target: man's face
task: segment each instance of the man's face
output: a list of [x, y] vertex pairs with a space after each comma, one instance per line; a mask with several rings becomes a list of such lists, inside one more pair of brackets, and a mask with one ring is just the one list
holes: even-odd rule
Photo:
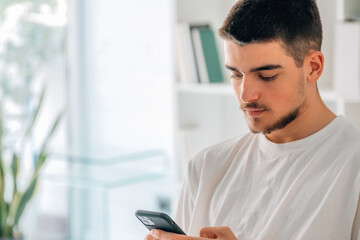
[[230, 71], [231, 81], [235, 91], [238, 102], [246, 117], [249, 127], [252, 132], [261, 132], [265, 134], [269, 134], [273, 131], [285, 128], [290, 123], [295, 119], [302, 110], [305, 105], [305, 88], [306, 84], [302, 69], [297, 67], [292, 57], [287, 54], [284, 49], [278, 41], [263, 43], [255, 43], [241, 46], [231, 41], [225, 41], [225, 65]]

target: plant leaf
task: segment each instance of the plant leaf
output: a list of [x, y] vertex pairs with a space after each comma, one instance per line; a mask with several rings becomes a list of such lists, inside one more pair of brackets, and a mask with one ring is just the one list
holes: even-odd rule
[[64, 114], [64, 112], [61, 112], [57, 117], [51, 129], [48, 133], [44, 141], [37, 159], [35, 169], [36, 175], [39, 172], [41, 167], [45, 162], [47, 158], [48, 154], [46, 153], [46, 149], [48, 144], [57, 128]]
[[2, 234], [6, 224], [6, 220], [8, 213], [8, 211], [4, 197], [5, 181], [5, 173], [4, 168], [5, 170], [2, 154], [2, 145], [3, 125], [3, 118], [2, 105], [2, 101], [0, 98], [0, 234]]
[[13, 194], [14, 196], [17, 191], [17, 177], [19, 170], [19, 158], [16, 153], [13, 153], [13, 157], [11, 165], [11, 169], [13, 178], [13, 184], [14, 188], [13, 190]]
[[18, 223], [20, 218], [23, 213], [26, 206], [26, 205], [32, 197], [35, 191], [36, 185], [37, 187], [38, 176], [34, 176], [34, 177], [26, 190], [22, 196], [15, 215], [14, 221], [14, 225], [15, 227]]
[[1, 201], [0, 208], [0, 236], [2, 236], [2, 234], [6, 225], [6, 220], [8, 213], [8, 208], [6, 203], [4, 202], [6, 201]]
[[28, 187], [22, 196], [14, 218], [14, 225], [17, 225], [20, 218], [24, 210], [26, 205], [30, 200], [34, 194], [38, 179], [39, 175], [39, 172], [41, 168], [45, 162], [48, 156], [49, 155], [45, 152], [48, 143], [53, 135], [59, 124], [63, 116], [63, 113], [60, 113], [56, 119], [51, 129], [47, 135], [44, 141], [39, 155], [36, 162], [35, 171], [33, 174], [32, 180]]
[[17, 210], [22, 196], [20, 193], [16, 192], [15, 192], [13, 196], [13, 198], [9, 204], [8, 202], [6, 206], [7, 208], [8, 214], [7, 216], [5, 225], [3, 233], [4, 236], [11, 236], [12, 230], [14, 226], [14, 221]]
[[0, 200], [1, 202], [4, 201], [4, 189], [5, 185], [4, 178], [5, 178], [4, 173], [4, 168], [5, 170], [4, 163], [2, 153], [2, 148], [3, 148], [2, 144], [3, 126], [3, 118], [2, 105], [2, 101], [0, 98]]
[[0, 201], [3, 201], [4, 199], [4, 193], [5, 183], [5, 179], [4, 162], [3, 160], [0, 156]]
[[46, 90], [46, 87], [44, 86], [41, 93], [37, 107], [34, 114], [32, 118], [32, 120], [25, 134], [25, 138], [27, 138], [30, 134], [32, 131], [38, 116], [40, 110], [43, 103], [44, 98]]
[[48, 154], [44, 152], [42, 152], [38, 155], [36, 163], [35, 174], [39, 174], [39, 172], [41, 169], [41, 168], [45, 162], [48, 156]]

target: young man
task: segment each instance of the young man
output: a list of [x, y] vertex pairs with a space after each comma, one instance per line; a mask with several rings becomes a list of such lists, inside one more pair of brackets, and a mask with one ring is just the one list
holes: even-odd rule
[[225, 66], [231, 73], [230, 77], [240, 106], [246, 117], [251, 133], [219, 143], [200, 152], [190, 161], [178, 207], [176, 221], [189, 236], [182, 236], [156, 230], [147, 235], [146, 239], [163, 239], [194, 240], [198, 239], [243, 240], [287, 240], [291, 239], [302, 240], [360, 240], [360, 131], [349, 123], [341, 116], [337, 116], [328, 109], [321, 99], [317, 87], [317, 81], [321, 75], [324, 64], [324, 58], [321, 52], [322, 30], [318, 9], [314, 0], [243, 0], [235, 4], [218, 33], [225, 41]]

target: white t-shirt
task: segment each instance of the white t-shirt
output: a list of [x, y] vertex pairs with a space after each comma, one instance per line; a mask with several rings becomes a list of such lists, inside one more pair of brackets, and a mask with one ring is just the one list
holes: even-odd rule
[[276, 144], [270, 141], [262, 134], [248, 134], [225, 141], [205, 149], [199, 153], [189, 162], [187, 174], [179, 200], [175, 219], [187, 234], [193, 236], [199, 236], [199, 230], [206, 226], [229, 226], [239, 240], [360, 240], [360, 131], [345, 120], [341, 115], [328, 124], [325, 128], [310, 136], [300, 140], [283, 144]]

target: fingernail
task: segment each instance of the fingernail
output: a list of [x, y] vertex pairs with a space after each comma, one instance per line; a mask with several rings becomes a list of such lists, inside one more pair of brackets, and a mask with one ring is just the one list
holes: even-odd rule
[[155, 229], [153, 229], [152, 228], [151, 233], [154, 237], [157, 237], [158, 233]]

